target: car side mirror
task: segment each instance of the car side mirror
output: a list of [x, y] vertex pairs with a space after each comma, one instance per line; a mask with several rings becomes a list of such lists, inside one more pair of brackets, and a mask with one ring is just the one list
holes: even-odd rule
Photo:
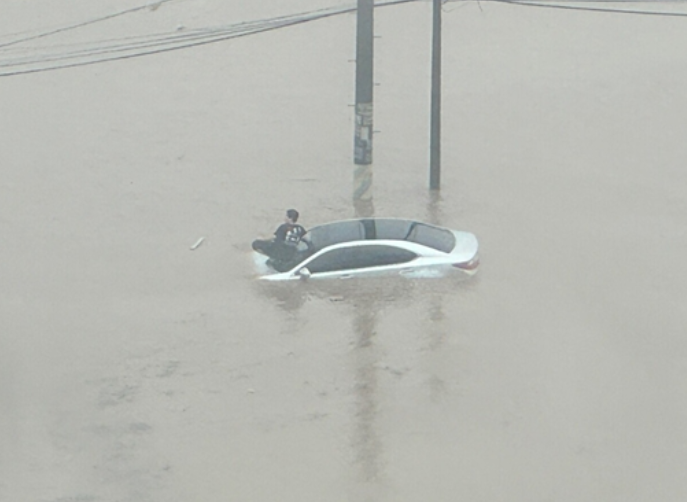
[[311, 273], [307, 267], [302, 267], [304, 268], [299, 269], [297, 273], [298, 277], [299, 275], [301, 279], [306, 279], [310, 277], [311, 275]]

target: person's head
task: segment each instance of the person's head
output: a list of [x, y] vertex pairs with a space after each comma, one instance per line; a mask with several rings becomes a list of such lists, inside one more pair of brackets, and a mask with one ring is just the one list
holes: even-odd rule
[[299, 214], [297, 210], [293, 209], [289, 209], [286, 213], [287, 218], [291, 221], [291, 222], [296, 223], [299, 217]]

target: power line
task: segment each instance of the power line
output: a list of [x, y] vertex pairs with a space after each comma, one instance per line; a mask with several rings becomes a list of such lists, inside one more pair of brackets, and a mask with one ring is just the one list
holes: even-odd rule
[[[138, 57], [194, 47], [273, 30], [356, 11], [355, 5], [347, 7], [329, 8], [316, 10], [294, 15], [278, 17], [213, 28], [207, 28], [160, 34], [111, 40], [109, 44], [102, 44], [102, 41], [85, 44], [73, 44], [74, 50], [55, 52], [51, 52], [55, 47], [41, 49], [43, 53], [0, 60], [0, 68], [8, 68], [4, 71], [0, 71], [0, 76], [13, 76], [69, 68]], [[41, 37], [93, 23], [98, 20], [92, 20], [85, 23], [81, 23], [43, 33]], [[419, 1], [420, 0], [389, 0], [376, 5], [381, 7]], [[150, 7], [146, 5], [97, 19], [102, 20]], [[19, 43], [19, 40], [0, 45], [0, 48]], [[21, 39], [22, 42], [38, 37], [34, 36]], [[14, 53], [21, 49], [14, 47]], [[27, 49], [32, 52], [37, 49]]]
[[89, 25], [108, 20], [124, 15], [161, 5], [163, 3], [169, 2], [175, 0], [159, 0], [154, 4], [147, 4], [117, 12], [79, 23], [41, 32], [37, 34], [15, 39], [9, 42], [0, 43], [0, 48], [2, 48], [41, 38], [76, 29]]
[[[0, 54], [12, 54], [7, 58], [0, 58], [0, 77], [11, 76], [70, 68], [139, 57], [195, 47], [301, 24], [356, 11], [356, 6], [332, 7], [291, 15], [239, 23], [223, 26], [136, 36], [43, 48], [21, 47], [23, 43], [57, 34], [157, 6], [174, 0], [157, 0], [156, 2], [113, 13], [86, 21], [18, 38], [0, 44]], [[481, 0], [518, 6], [577, 10], [610, 13], [687, 17], [687, 13], [592, 7], [578, 4], [600, 3], [615, 4], [646, 3], [639, 0], [571, 0], [564, 3], [547, 2], [534, 0]], [[375, 4], [376, 8], [427, 0], [387, 0]], [[655, 0], [651, 3], [687, 3], [687, 0]], [[454, 2], [481, 1], [477, 0], [443, 0]]]
[[575, 5], [569, 5], [576, 3], [640, 3], [644, 4], [651, 3], [686, 3], [685, 0], [655, 0], [650, 2], [638, 0], [573, 0], [562, 3], [547, 2], [532, 0], [484, 0], [498, 3], [502, 3], [521, 6], [546, 8], [566, 10], [573, 10], [593, 12], [642, 15], [673, 17], [687, 17], [687, 12], [670, 12], [630, 9], [610, 8], [594, 7]]

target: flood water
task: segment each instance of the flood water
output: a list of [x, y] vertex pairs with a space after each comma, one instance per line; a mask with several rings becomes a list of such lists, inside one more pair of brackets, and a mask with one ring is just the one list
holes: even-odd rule
[[[255, 280], [249, 242], [274, 230], [288, 207], [297, 207], [305, 227], [352, 216], [355, 13], [178, 51], [87, 66], [0, 78], [0, 231], [0, 500], [10, 502], [172, 502], [201, 501], [304, 502], [607, 501], [685, 500], [687, 485], [682, 469], [687, 461], [687, 337], [687, 230], [687, 95], [687, 18], [612, 14], [524, 7], [490, 2], [446, 4], [443, 19], [442, 191], [428, 192], [428, 150], [431, 1], [376, 9], [373, 214], [418, 219], [477, 234], [482, 264], [474, 278], [364, 280], [269, 285]], [[178, 0], [0, 50], [0, 62], [72, 44], [220, 26], [348, 4], [334, 0], [233, 2]], [[3, 1], [2, 41], [105, 16], [144, 3], [77, 0], [67, 10], [48, 1]]]

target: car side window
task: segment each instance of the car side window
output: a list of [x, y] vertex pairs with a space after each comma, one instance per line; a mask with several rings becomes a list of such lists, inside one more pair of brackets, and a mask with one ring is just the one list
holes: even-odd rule
[[373, 245], [369, 246], [363, 246], [349, 247], [332, 250], [319, 256], [306, 265], [312, 274], [318, 273], [367, 268], [378, 266], [398, 264], [408, 262], [416, 258], [416, 254], [410, 251], [392, 246], [378, 245]]

